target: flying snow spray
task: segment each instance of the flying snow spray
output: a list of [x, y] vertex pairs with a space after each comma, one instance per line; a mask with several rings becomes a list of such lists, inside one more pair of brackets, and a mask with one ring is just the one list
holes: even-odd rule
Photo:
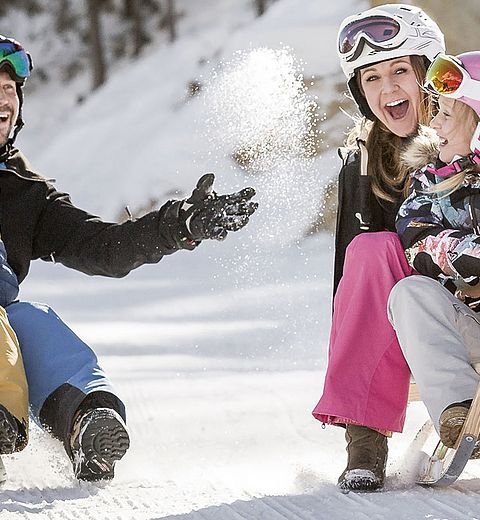
[[243, 234], [241, 242], [251, 250], [253, 244], [259, 248], [279, 248], [302, 238], [315, 218], [323, 186], [315, 169], [313, 156], [317, 117], [315, 101], [308, 97], [303, 79], [301, 66], [288, 48], [278, 50], [260, 48], [249, 51], [240, 51], [234, 54], [232, 60], [219, 66], [206, 86], [204, 98], [208, 120], [209, 136], [213, 149], [230, 157], [234, 175], [239, 187], [247, 184], [256, 187], [259, 208]]

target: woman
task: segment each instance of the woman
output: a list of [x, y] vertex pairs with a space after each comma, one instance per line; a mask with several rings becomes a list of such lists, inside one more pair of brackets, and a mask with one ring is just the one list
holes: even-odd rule
[[387, 436], [394, 431], [402, 431], [408, 394], [409, 370], [398, 344], [394, 330], [388, 321], [386, 306], [391, 288], [401, 279], [414, 272], [407, 262], [395, 230], [395, 215], [405, 196], [408, 172], [400, 161], [400, 151], [409, 137], [416, 132], [419, 123], [429, 123], [432, 113], [430, 100], [421, 88], [427, 67], [437, 54], [444, 51], [444, 38], [437, 25], [417, 7], [391, 3], [343, 20], [339, 31], [338, 49], [342, 67], [348, 79], [348, 87], [364, 118], [350, 134], [339, 181], [339, 205], [337, 221], [334, 289], [335, 295], [328, 365], [322, 397], [312, 413], [319, 420], [328, 424], [338, 424], [346, 427], [348, 463], [339, 480], [340, 487], [346, 490], [373, 490], [383, 487], [387, 454]]
[[412, 193], [401, 206], [397, 222], [397, 228], [411, 265], [422, 275], [398, 283], [392, 291], [389, 301], [389, 315], [396, 330], [401, 347], [408, 362], [428, 411], [443, 443], [450, 448], [454, 446], [480, 381], [480, 376], [471, 365], [480, 362], [480, 316], [475, 312], [480, 310], [480, 153], [480, 52], [468, 52], [455, 57], [439, 55], [427, 73], [427, 85], [439, 95], [439, 111], [431, 123], [433, 136], [424, 132], [421, 139], [416, 139], [404, 154], [409, 166], [414, 170]]

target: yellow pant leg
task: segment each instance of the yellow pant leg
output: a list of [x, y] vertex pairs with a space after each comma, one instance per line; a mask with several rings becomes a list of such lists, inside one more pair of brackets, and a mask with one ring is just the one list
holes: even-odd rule
[[19, 344], [15, 333], [10, 325], [4, 308], [0, 306], [0, 403], [20, 422], [19, 437], [17, 441], [16, 452], [22, 449], [26, 446], [28, 438], [28, 388]]

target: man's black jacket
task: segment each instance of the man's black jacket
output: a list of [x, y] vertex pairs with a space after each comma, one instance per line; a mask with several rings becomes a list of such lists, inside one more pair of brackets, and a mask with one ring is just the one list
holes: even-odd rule
[[194, 245], [183, 242], [179, 239], [178, 220], [179, 201], [167, 202], [160, 210], [151, 212], [139, 219], [122, 223], [108, 223], [74, 206], [67, 194], [58, 192], [48, 181], [31, 169], [21, 153], [14, 149], [8, 155], [5, 161], [6, 170], [0, 170], [0, 233], [6, 248], [8, 262], [21, 282], [28, 273], [30, 261], [39, 258], [49, 261], [54, 261], [90, 275], [101, 275], [113, 277], [123, 277], [133, 269], [145, 263], [156, 263], [164, 256], [183, 248], [193, 249]]
[[[338, 200], [335, 243], [334, 278], [333, 292], [334, 296], [342, 276], [346, 249], [355, 236], [363, 232], [388, 231], [396, 232], [395, 225], [395, 220], [400, 204], [383, 201], [379, 202], [372, 192], [370, 178], [360, 174], [360, 154], [357, 150], [343, 151], [339, 152], [343, 160], [343, 165], [339, 174], [338, 189]], [[372, 255], [376, 253], [372, 250]]]

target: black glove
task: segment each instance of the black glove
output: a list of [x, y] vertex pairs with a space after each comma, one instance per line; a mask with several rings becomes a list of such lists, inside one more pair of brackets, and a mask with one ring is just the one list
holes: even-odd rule
[[180, 212], [180, 217], [183, 222], [185, 235], [193, 241], [200, 241], [206, 239], [224, 240], [229, 231], [236, 231], [244, 227], [249, 222], [249, 217], [258, 208], [258, 203], [249, 201], [255, 194], [255, 190], [250, 187], [244, 189], [237, 193], [219, 196], [213, 190], [214, 174], [209, 173], [200, 178], [191, 196], [183, 202]]

